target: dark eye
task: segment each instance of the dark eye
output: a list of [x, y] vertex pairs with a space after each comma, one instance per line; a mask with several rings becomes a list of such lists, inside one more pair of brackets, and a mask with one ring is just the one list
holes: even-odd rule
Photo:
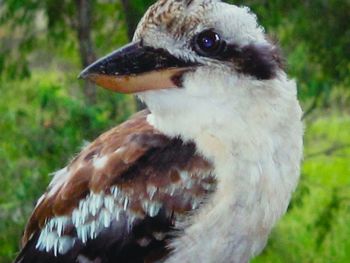
[[194, 50], [200, 55], [205, 56], [217, 56], [220, 52], [221, 51], [223, 46], [223, 42], [220, 37], [219, 34], [211, 30], [205, 30], [194, 37], [194, 41], [193, 46]]

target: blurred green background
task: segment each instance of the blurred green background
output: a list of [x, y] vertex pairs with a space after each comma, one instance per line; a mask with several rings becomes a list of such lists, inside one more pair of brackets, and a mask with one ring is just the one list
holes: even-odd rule
[[[94, 139], [99, 134], [122, 121], [138, 108], [133, 97], [115, 94], [79, 81], [75, 78], [82, 68], [97, 58], [128, 42], [140, 17], [152, 1], [130, 0], [113, 1], [109, 0], [26, 0], [0, 0], [0, 262], [9, 262], [14, 258], [25, 223], [36, 201], [50, 181], [50, 173], [64, 166], [86, 142]], [[298, 81], [299, 95], [305, 114], [305, 156], [300, 183], [287, 214], [274, 230], [265, 251], [253, 262], [350, 262], [350, 59], [350, 0], [308, 0], [302, 1], [264, 0], [230, 1], [248, 6], [255, 12], [268, 33], [279, 40], [286, 56], [289, 74]]]

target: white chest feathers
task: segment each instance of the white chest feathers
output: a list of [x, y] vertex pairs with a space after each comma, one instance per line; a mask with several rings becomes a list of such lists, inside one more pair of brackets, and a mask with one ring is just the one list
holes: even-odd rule
[[[270, 231], [277, 221], [285, 212], [298, 181], [302, 156], [302, 144], [303, 126], [301, 120], [301, 110], [296, 97], [296, 87], [294, 81], [287, 80], [283, 73], [278, 79], [269, 81], [268, 87], [252, 86], [236, 88], [225, 97], [218, 100], [214, 96], [209, 100], [205, 100], [188, 92], [187, 102], [193, 100], [190, 104], [173, 104], [182, 91], [169, 91], [157, 96], [150, 95], [145, 98], [153, 114], [148, 120], [154, 126], [165, 133], [174, 136], [181, 136], [186, 139], [195, 141], [199, 152], [208, 159], [213, 162], [218, 183], [217, 191], [201, 210], [192, 217], [189, 227], [184, 230], [184, 235], [172, 242], [173, 254], [164, 262], [247, 262], [264, 248]], [[164, 105], [156, 107], [159, 96], [163, 104], [168, 99], [169, 111], [164, 110]], [[177, 110], [171, 109], [178, 106]]]

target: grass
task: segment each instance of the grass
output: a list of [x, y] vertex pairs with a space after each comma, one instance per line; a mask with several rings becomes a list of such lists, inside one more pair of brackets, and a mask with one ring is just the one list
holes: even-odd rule
[[[0, 262], [11, 262], [16, 253], [24, 226], [36, 200], [45, 189], [50, 179], [49, 173], [62, 167], [74, 154], [84, 142], [83, 139], [91, 140], [103, 131], [125, 119], [135, 109], [131, 98], [100, 92], [97, 106], [89, 107], [82, 103], [82, 96], [76, 83], [75, 74], [62, 76], [45, 72], [37, 71], [26, 81], [1, 82], [0, 112]], [[301, 181], [287, 214], [273, 231], [267, 247], [262, 254], [254, 260], [255, 263], [270, 262], [349, 262], [350, 258], [350, 181], [350, 115], [333, 110], [325, 114], [321, 112], [312, 115], [312, 120], [307, 121], [305, 137], [305, 159], [303, 164]]]

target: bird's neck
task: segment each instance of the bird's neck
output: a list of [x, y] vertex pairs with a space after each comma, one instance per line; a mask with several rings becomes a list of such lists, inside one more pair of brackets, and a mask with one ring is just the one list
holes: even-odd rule
[[[261, 128], [256, 131], [252, 130], [247, 130], [238, 137], [234, 136], [228, 139], [224, 133], [220, 138], [220, 131], [206, 130], [194, 137], [198, 152], [214, 163], [214, 172], [218, 180], [217, 191], [192, 220], [194, 224], [185, 230], [185, 235], [174, 242], [175, 253], [167, 262], [217, 262], [217, 258], [222, 260], [218, 262], [246, 262], [264, 248], [268, 235], [278, 219], [283, 215], [286, 210], [293, 191], [297, 183], [299, 174], [299, 166], [301, 155], [301, 126], [297, 123], [299, 134], [288, 139], [288, 135], [295, 130], [286, 127], [277, 133], [271, 135], [269, 130]], [[202, 246], [195, 246], [195, 242], [200, 242]], [[202, 254], [203, 250], [211, 252]], [[207, 259], [209, 253], [213, 258]], [[200, 258], [205, 254], [207, 258]]]
[[[254, 157], [248, 158], [234, 149], [225, 146], [218, 142], [212, 141], [211, 145], [212, 153], [221, 149], [221, 153], [215, 154], [215, 173], [218, 180], [217, 190], [209, 201], [192, 220], [194, 224], [185, 230], [185, 235], [174, 242], [175, 253], [169, 262], [189, 262], [215, 262], [219, 259], [223, 262], [246, 262], [253, 256], [257, 254], [264, 248], [269, 233], [276, 222], [285, 212], [298, 179], [300, 156], [299, 152], [289, 152], [280, 149], [273, 153], [257, 150]], [[267, 143], [260, 147], [269, 149], [276, 147]], [[291, 144], [285, 146], [290, 149], [296, 146]], [[207, 144], [209, 140], [206, 137], [203, 143]], [[201, 242], [201, 246], [195, 246], [196, 242]], [[210, 251], [210, 253], [202, 253], [202, 251]], [[207, 254], [211, 255], [209, 260]], [[299, 157], [292, 156], [294, 154]]]
[[[185, 140], [193, 140], [196, 144], [198, 153], [211, 161], [214, 166], [214, 173], [217, 179], [217, 189], [215, 193], [192, 219], [193, 224], [184, 230], [185, 234], [173, 242], [174, 254], [165, 262], [246, 262], [253, 256], [260, 252], [265, 245], [268, 235], [278, 219], [284, 214], [290, 201], [291, 195], [296, 186], [299, 176], [299, 167], [302, 154], [302, 137], [301, 110], [294, 95], [284, 97], [282, 93], [280, 98], [274, 99], [272, 107], [266, 98], [256, 99], [255, 103], [251, 103], [248, 110], [243, 110], [227, 105], [216, 105], [209, 111], [205, 111], [206, 105], [194, 105], [192, 110], [175, 113], [153, 109], [148, 121], [161, 131], [170, 136], [180, 136]], [[201, 243], [201, 246], [195, 246], [196, 243]], [[201, 253], [204, 249], [208, 253]]]

